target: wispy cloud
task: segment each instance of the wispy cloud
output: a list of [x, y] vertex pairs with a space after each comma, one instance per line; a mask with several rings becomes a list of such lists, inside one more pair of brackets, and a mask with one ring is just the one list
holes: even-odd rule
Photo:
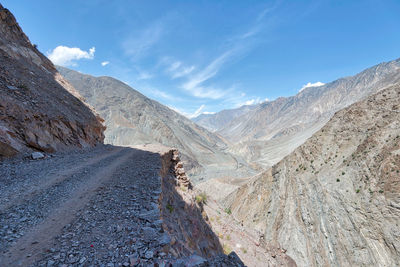
[[188, 67], [183, 67], [176, 71], [172, 74], [172, 79], [174, 79], [186, 76], [190, 74], [194, 69], [195, 71], [195, 66], [190, 66]]
[[48, 58], [55, 64], [57, 65], [64, 66], [77, 66], [77, 65], [76, 61], [82, 59], [94, 59], [95, 47], [90, 48], [89, 51], [84, 51], [77, 47], [57, 46], [55, 49], [47, 53]]
[[219, 99], [225, 96], [230, 90], [225, 90], [217, 89], [212, 86], [204, 86], [203, 83], [214, 77], [218, 73], [220, 69], [223, 65], [234, 53], [235, 48], [225, 52], [210, 63], [206, 67], [190, 77], [190, 79], [185, 82], [182, 86], [183, 89], [191, 93], [193, 96], [201, 98]]
[[173, 96], [163, 91], [156, 89], [148, 89], [147, 91], [155, 97], [163, 98], [167, 100], [173, 101], [177, 99], [177, 97], [175, 96]]
[[152, 78], [154, 76], [148, 72], [144, 71], [140, 71], [137, 77], [136, 76], [136, 80], [147, 80]]
[[107, 61], [103, 61], [102, 63], [101, 61], [101, 64], [103, 67], [109, 64], [111, 62]]
[[298, 91], [301, 92], [305, 89], [311, 87], [319, 87], [325, 85], [325, 83], [319, 82], [313, 83], [309, 82], [305, 85], [303, 85], [303, 87]]
[[[253, 46], [255, 42], [252, 38], [264, 30], [265, 23], [264, 18], [277, 7], [277, 3], [276, 1], [272, 7], [268, 7], [261, 11], [250, 27], [245, 31], [228, 39], [224, 43], [229, 45], [224, 52], [212, 61], [202, 69], [192, 75], [190, 75], [188, 80], [181, 86], [184, 90], [199, 98], [207, 98], [214, 99], [229, 98], [229, 94], [236, 94], [233, 98], [236, 102], [238, 92], [231, 89], [221, 89], [214, 85], [209, 85], [209, 81], [218, 74], [222, 67], [233, 59], [241, 56]], [[193, 72], [192, 68], [189, 72]]]
[[145, 56], [148, 52], [150, 48], [158, 42], [163, 34], [164, 30], [163, 25], [159, 22], [155, 22], [140, 32], [135, 32], [122, 43], [122, 46], [126, 54], [131, 57], [131, 59], [135, 61]]
[[194, 70], [195, 70], [195, 66], [188, 66], [184, 65], [181, 61], [177, 60], [172, 59], [174, 58], [169, 57], [165, 57], [161, 59], [159, 64], [163, 65], [167, 66], [166, 67], [165, 71], [170, 75], [171, 79], [174, 79], [184, 77], [188, 75]]

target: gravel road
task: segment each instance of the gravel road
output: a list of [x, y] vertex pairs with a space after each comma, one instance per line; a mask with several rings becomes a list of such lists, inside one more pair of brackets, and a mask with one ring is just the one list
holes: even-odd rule
[[170, 256], [162, 251], [162, 247], [170, 242], [169, 236], [163, 232], [159, 218], [158, 200], [161, 188], [159, 173], [161, 164], [159, 154], [131, 148], [116, 147], [104, 145], [91, 149], [56, 154], [41, 160], [19, 159], [7, 160], [0, 163], [0, 266], [127, 266], [146, 265], [162, 261]]

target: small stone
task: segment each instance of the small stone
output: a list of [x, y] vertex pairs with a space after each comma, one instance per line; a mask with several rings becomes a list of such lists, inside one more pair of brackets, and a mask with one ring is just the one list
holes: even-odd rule
[[167, 245], [170, 244], [171, 240], [171, 239], [168, 234], [164, 233], [160, 239], [160, 241], [159, 241], [161, 246]]
[[122, 266], [127, 267], [131, 266], [130, 265], [128, 262], [124, 262], [122, 265]]
[[145, 257], [146, 259], [150, 259], [153, 258], [154, 253], [152, 252], [154, 251], [149, 250], [147, 252], [146, 250]]
[[45, 157], [43, 153], [39, 152], [34, 152], [31, 154], [31, 158], [34, 160], [41, 159]]
[[140, 263], [140, 259], [139, 259], [135, 257], [130, 257], [130, 266], [134, 266]]
[[18, 88], [14, 86], [10, 85], [7, 85], [7, 88], [11, 90], [17, 90]]
[[53, 266], [55, 263], [54, 261], [50, 260], [47, 262], [47, 267]]

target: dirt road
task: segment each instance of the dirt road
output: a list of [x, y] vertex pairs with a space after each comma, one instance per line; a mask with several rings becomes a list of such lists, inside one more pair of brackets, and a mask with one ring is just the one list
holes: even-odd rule
[[138, 263], [152, 262], [154, 258], [169, 257], [160, 250], [163, 245], [169, 242], [168, 236], [162, 230], [159, 218], [158, 199], [161, 187], [159, 174], [160, 162], [159, 154], [136, 149], [107, 146], [101, 146], [94, 149], [59, 154], [40, 160], [9, 160], [0, 163], [0, 266], [121, 266], [128, 266]]

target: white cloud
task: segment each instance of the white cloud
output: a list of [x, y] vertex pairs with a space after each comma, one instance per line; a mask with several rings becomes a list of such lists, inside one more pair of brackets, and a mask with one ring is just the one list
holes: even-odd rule
[[264, 102], [268, 102], [269, 100], [268, 98], [262, 99], [259, 97], [251, 99], [250, 99], [243, 102], [240, 102], [236, 104], [236, 107], [240, 107], [246, 105], [254, 105], [259, 104]]
[[57, 65], [64, 66], [76, 66], [77, 64], [75, 61], [82, 59], [94, 59], [95, 47], [90, 48], [89, 51], [84, 51], [79, 48], [76, 47], [58, 46], [55, 49], [47, 53], [48, 58], [55, 64]]
[[199, 108], [192, 113], [186, 112], [177, 108], [172, 106], [168, 106], [169, 108], [182, 115], [190, 119], [194, 118], [200, 115], [201, 114], [213, 114], [216, 112], [206, 112], [208, 111], [202, 112], [205, 107], [205, 106], [203, 103]]
[[103, 61], [105, 62], [101, 62], [101, 64], [103, 67], [109, 64], [111, 62], [107, 61]]
[[308, 83], [302, 87], [299, 91], [300, 92], [307, 88], [312, 87], [317, 87], [325, 85], [326, 84], [321, 82], [311, 83], [310, 82]]
[[215, 112], [210, 112], [204, 111], [206, 112], [202, 112], [202, 114], [208, 115], [217, 113]]

